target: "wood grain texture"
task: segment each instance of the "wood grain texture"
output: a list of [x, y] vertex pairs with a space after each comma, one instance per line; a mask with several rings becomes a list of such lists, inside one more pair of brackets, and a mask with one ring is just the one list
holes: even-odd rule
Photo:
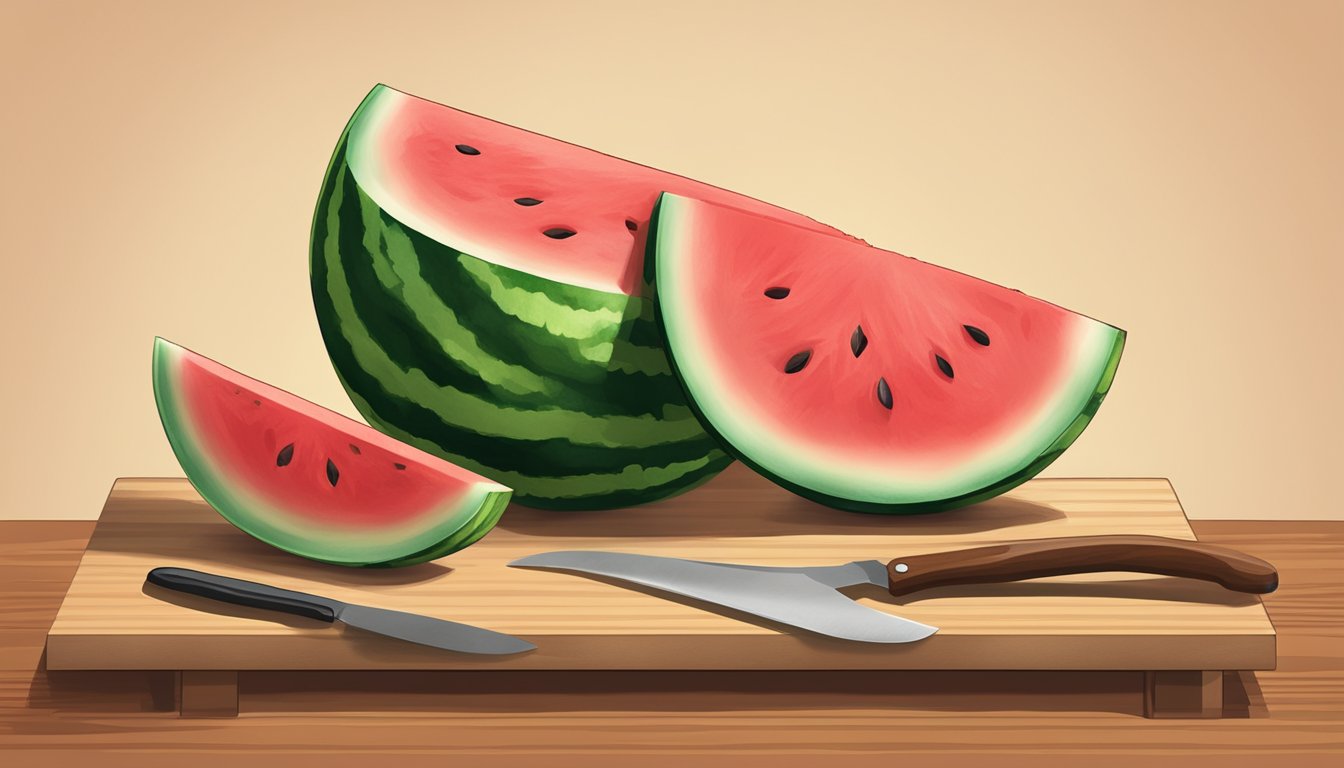
[[842, 760], [862, 765], [903, 761], [919, 765], [1161, 765], [1168, 760], [1195, 765], [1336, 765], [1344, 754], [1344, 555], [1344, 523], [1195, 522], [1200, 539], [1241, 549], [1278, 565], [1283, 586], [1264, 601], [1279, 634], [1279, 665], [1230, 687], [1225, 697], [1241, 701], [1242, 718], [1218, 720], [1142, 720], [1142, 673], [793, 672], [785, 685], [777, 673], [381, 672], [251, 672], [240, 675], [242, 716], [234, 720], [181, 720], [170, 708], [171, 678], [155, 672], [49, 672], [40, 660], [45, 637], [92, 529], [90, 522], [0, 523], [0, 751], [9, 766], [88, 765], [94, 755], [99, 766], [369, 765], [371, 761], [407, 765], [540, 766], [810, 766]]
[[[568, 574], [505, 567], [514, 558], [553, 549], [603, 549], [767, 565], [839, 564], [862, 558], [886, 558], [1016, 539], [1138, 532], [1181, 539], [1195, 538], [1166, 480], [1039, 480], [985, 504], [937, 516], [897, 518], [840, 513], [797, 498], [738, 466], [701, 490], [651, 507], [605, 513], [569, 514], [509, 508], [499, 528], [474, 547], [437, 562], [399, 570], [351, 569], [309, 562], [261, 544], [224, 523], [182, 479], [126, 479], [117, 481], [48, 638], [48, 666], [56, 669], [1265, 669], [1274, 665], [1274, 633], [1259, 599], [1202, 582], [1131, 574], [1088, 574], [1029, 582], [939, 589], [896, 600], [877, 586], [852, 593], [866, 605], [939, 627], [941, 632], [921, 642], [892, 646], [852, 643], [778, 628], [763, 621]], [[223, 604], [144, 585], [146, 571], [159, 566], [187, 567], [358, 603], [428, 614], [521, 636], [539, 646], [537, 651], [512, 658], [450, 654], [320, 622]]]

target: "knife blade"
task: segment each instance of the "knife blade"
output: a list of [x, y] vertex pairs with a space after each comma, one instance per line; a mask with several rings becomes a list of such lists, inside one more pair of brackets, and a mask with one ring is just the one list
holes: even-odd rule
[[867, 608], [843, 596], [813, 574], [827, 569], [755, 567], [613, 552], [567, 551], [534, 555], [509, 563], [516, 567], [569, 570], [619, 579], [675, 594], [698, 599], [818, 633], [863, 642], [888, 643], [914, 642], [935, 633], [937, 628]]
[[238, 605], [282, 612], [332, 623], [339, 621], [351, 627], [418, 644], [456, 652], [491, 655], [507, 655], [533, 650], [536, 646], [517, 637], [461, 623], [405, 612], [347, 603], [329, 598], [189, 569], [173, 567], [159, 567], [147, 572], [146, 581], [164, 588]]
[[1208, 580], [1232, 590], [1251, 593], [1271, 592], [1277, 587], [1277, 574], [1270, 563], [1227, 548], [1164, 537], [1111, 535], [1029, 540], [962, 550], [897, 557], [887, 563], [870, 559], [832, 566], [782, 567], [709, 562], [631, 553], [592, 551], [564, 551], [536, 554], [510, 563], [513, 567], [561, 570], [612, 578], [723, 606], [827, 636], [869, 643], [903, 643], [921, 640], [937, 632], [936, 628], [861, 605], [836, 590], [867, 583], [887, 589], [894, 597], [937, 586], [1001, 582], [1089, 572], [1130, 571]]

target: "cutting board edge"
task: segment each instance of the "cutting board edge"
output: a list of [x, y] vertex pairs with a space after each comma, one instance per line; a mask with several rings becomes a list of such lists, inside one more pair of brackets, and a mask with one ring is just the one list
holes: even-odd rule
[[[1276, 636], [1272, 631], [1232, 635], [1085, 635], [947, 636], [910, 645], [853, 645], [821, 638], [802, 641], [790, 635], [605, 635], [523, 636], [540, 647], [536, 652], [513, 657], [463, 657], [378, 638], [359, 643], [345, 643], [336, 636], [326, 639], [246, 635], [210, 637], [215, 640], [226, 638], [225, 650], [205, 657], [191, 651], [193, 635], [102, 635], [49, 633], [47, 640], [47, 668], [51, 670], [170, 670], [193, 669], [248, 670], [437, 670], [502, 669], [566, 670], [728, 669], [797, 670], [1070, 670], [1111, 671], [1202, 670], [1273, 670], [1276, 665]], [[689, 641], [699, 650], [694, 656], [684, 652]]]

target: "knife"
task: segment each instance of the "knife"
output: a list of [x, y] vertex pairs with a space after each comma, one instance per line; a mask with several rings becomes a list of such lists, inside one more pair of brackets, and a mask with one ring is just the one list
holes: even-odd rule
[[441, 649], [466, 653], [496, 655], [512, 654], [533, 650], [537, 646], [513, 636], [465, 624], [404, 612], [351, 604], [328, 598], [188, 569], [172, 567], [159, 567], [147, 572], [146, 581], [161, 587], [233, 604], [287, 613], [332, 623], [340, 621], [347, 625], [386, 636]]
[[877, 643], [904, 643], [924, 639], [937, 632], [937, 628], [860, 605], [836, 590], [865, 583], [881, 587], [898, 597], [928, 588], [953, 585], [993, 583], [1079, 573], [1121, 571], [1157, 574], [1212, 581], [1237, 592], [1268, 593], [1277, 588], [1278, 576], [1271, 564], [1232, 549], [1190, 541], [1143, 535], [1102, 535], [1028, 540], [953, 551], [898, 557], [885, 564], [877, 560], [857, 561], [843, 565], [810, 567], [777, 567], [708, 562], [647, 555], [597, 551], [560, 551], [533, 555], [509, 563], [515, 567], [563, 570], [616, 579], [730, 608], [820, 634], [849, 640]]

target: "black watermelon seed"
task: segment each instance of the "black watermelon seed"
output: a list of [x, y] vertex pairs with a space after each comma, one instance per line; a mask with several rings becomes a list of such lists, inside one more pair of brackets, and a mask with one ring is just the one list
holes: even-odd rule
[[480, 155], [481, 151], [469, 145], [463, 144], [455, 145], [456, 150], [465, 155], [472, 156]]
[[936, 362], [941, 372], [949, 378], [949, 379], [954, 378], [954, 372], [950, 363], [939, 355], [935, 355]]
[[284, 467], [291, 463], [294, 451], [294, 444], [290, 443], [282, 448], [277, 455], [276, 464], [279, 467]]
[[520, 206], [529, 207], [541, 204], [542, 200], [530, 197], [521, 197], [515, 199], [514, 202]]
[[260, 406], [262, 401], [258, 400], [254, 400], [256, 399], [253, 400], [254, 406]]
[[638, 225], [636, 221], [632, 219], [627, 218], [625, 221], [625, 226], [629, 231], [634, 232], [638, 230]]
[[861, 326], [857, 326], [851, 336], [850, 343], [851, 349], [855, 358], [859, 357], [866, 348], [868, 341], [866, 336]]
[[878, 400], [883, 406], [889, 410], [893, 408], [893, 401], [891, 392], [888, 384], [885, 379], [880, 377], [877, 383], [876, 392]]
[[576, 231], [572, 229], [560, 227], [546, 229], [543, 234], [553, 239], [563, 240], [575, 235]]
[[990, 337], [982, 330], [973, 326], [965, 325], [963, 327], [971, 338], [977, 343], [983, 346], [990, 346]]
[[357, 445], [353, 444], [349, 444], [350, 449], [354, 454], [359, 455], [361, 454], [361, 449]]
[[332, 460], [328, 458], [326, 465], [326, 476], [332, 486], [335, 487], [339, 479], [339, 472], [336, 466]]
[[776, 299], [777, 300], [785, 298], [790, 294], [790, 289], [785, 287], [772, 287], [764, 290], [764, 295], [772, 299]]
[[795, 373], [801, 370], [808, 364], [811, 354], [811, 350], [805, 350], [792, 356], [785, 364], [784, 371], [789, 374]]
[[401, 463], [394, 463], [394, 465], [395, 469], [400, 470], [404, 470], [406, 469], [406, 465]]

